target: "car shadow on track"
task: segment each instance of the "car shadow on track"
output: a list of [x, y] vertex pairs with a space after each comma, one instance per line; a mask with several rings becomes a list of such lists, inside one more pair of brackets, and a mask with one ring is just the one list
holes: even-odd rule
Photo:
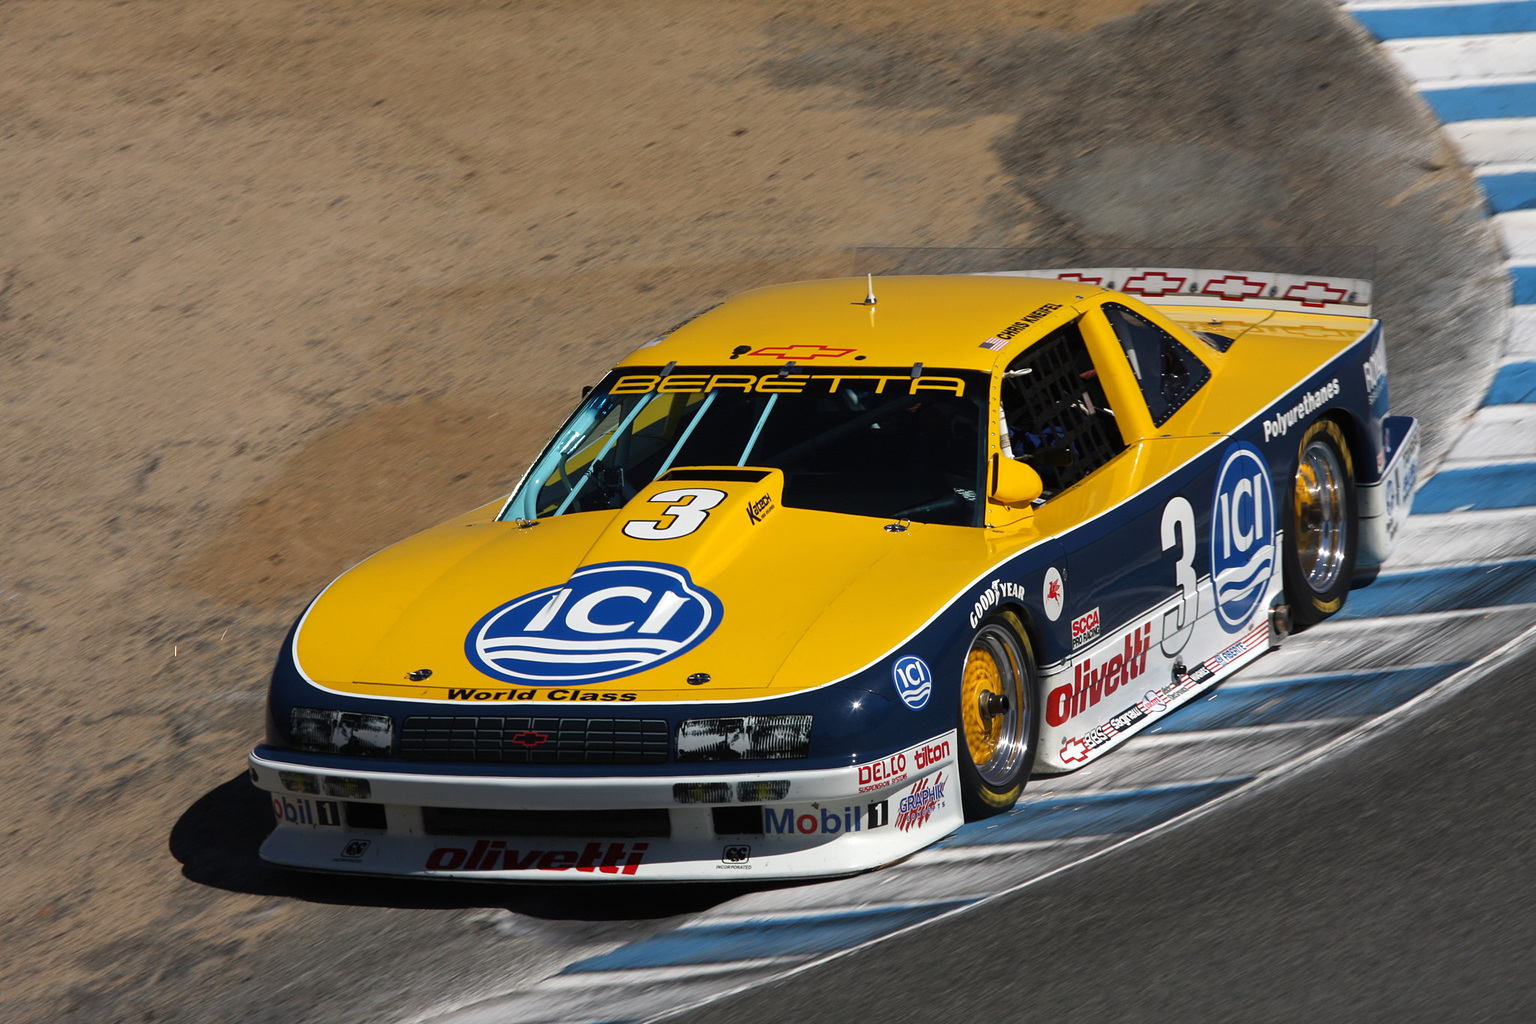
[[553, 920], [625, 920], [661, 918], [702, 911], [746, 893], [786, 885], [702, 884], [525, 884], [428, 881], [289, 871], [262, 862], [257, 851], [272, 828], [270, 800], [243, 772], [200, 797], [179, 818], [169, 834], [169, 852], [181, 863], [183, 876], [196, 883], [223, 890], [327, 904], [417, 909], [502, 908], [521, 914]]

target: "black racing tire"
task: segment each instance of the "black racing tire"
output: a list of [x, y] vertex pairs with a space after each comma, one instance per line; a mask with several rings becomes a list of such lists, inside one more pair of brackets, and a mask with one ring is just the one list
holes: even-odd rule
[[1027, 635], [1016, 615], [1006, 611], [990, 617], [979, 626], [969, 646], [962, 671], [957, 721], [959, 777], [966, 820], [977, 820], [1010, 810], [1017, 801], [1034, 765], [1039, 727], [1039, 691], [1038, 676]]
[[1319, 622], [1340, 610], [1353, 581], [1358, 537], [1358, 520], [1353, 468], [1349, 447], [1337, 422], [1323, 418], [1308, 426], [1299, 443], [1297, 464], [1289, 496], [1280, 497], [1285, 503], [1286, 526], [1283, 559], [1284, 592], [1293, 627], [1299, 629]]

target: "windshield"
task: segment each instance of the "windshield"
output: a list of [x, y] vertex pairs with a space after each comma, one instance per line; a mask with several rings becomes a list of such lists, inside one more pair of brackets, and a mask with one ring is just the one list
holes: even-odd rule
[[849, 373], [802, 372], [789, 368], [629, 368], [611, 373], [580, 406], [532, 468], [502, 514], [503, 519], [528, 519], [621, 507], [653, 480], [672, 469], [703, 466], [776, 468], [783, 471], [785, 506], [856, 515], [958, 525], [980, 523], [979, 495], [984, 458], [980, 425], [987, 392], [987, 376], [971, 371], [873, 367]]

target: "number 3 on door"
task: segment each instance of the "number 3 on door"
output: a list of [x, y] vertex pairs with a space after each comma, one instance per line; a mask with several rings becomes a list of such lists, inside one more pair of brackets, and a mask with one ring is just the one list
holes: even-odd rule
[[1199, 588], [1197, 575], [1193, 565], [1196, 553], [1194, 512], [1191, 503], [1183, 496], [1175, 496], [1165, 505], [1161, 522], [1161, 540], [1163, 552], [1178, 546], [1175, 567], [1175, 582], [1179, 590], [1179, 605], [1164, 614], [1160, 647], [1165, 656], [1172, 657], [1182, 651], [1189, 639], [1198, 615]]

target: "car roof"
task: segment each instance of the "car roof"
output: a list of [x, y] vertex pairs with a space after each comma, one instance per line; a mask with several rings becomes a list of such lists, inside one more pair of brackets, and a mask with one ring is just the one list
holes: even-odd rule
[[867, 278], [828, 279], [771, 286], [739, 294], [687, 321], [627, 356], [618, 366], [694, 365], [781, 366], [792, 359], [798, 366], [905, 366], [918, 362], [934, 367], [991, 370], [1004, 346], [995, 340], [1001, 335], [1011, 350], [1015, 341], [1033, 341], [1035, 322], [1061, 322], [1048, 314], [1103, 290], [1097, 286], [1049, 279], [977, 275], [875, 277], [872, 282], [876, 305], [866, 305]]

